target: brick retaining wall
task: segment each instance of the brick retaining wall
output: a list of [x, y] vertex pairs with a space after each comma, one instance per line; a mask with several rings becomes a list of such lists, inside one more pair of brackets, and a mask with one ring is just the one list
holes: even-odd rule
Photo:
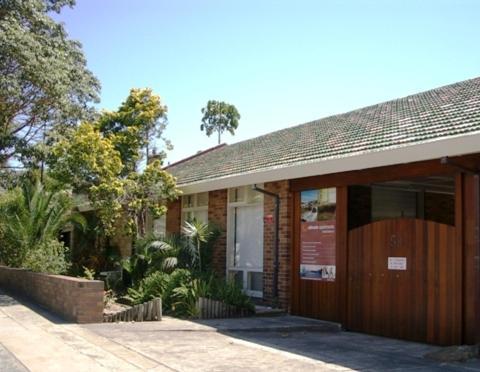
[[93, 280], [57, 275], [52, 275], [32, 272], [24, 269], [10, 268], [4, 266], [0, 266], [0, 288], [8, 290], [14, 294], [26, 297], [36, 302], [40, 305], [68, 320], [80, 323], [94, 323], [103, 321], [103, 297], [104, 285], [103, 281]]

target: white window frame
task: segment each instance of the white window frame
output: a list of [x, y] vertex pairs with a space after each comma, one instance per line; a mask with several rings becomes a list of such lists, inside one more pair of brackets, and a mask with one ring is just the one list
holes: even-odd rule
[[[236, 267], [231, 266], [231, 258], [234, 251], [232, 234], [234, 234], [235, 227], [233, 225], [232, 215], [234, 208], [238, 208], [257, 205], [261, 205], [263, 207], [264, 203], [263, 194], [253, 190], [251, 185], [228, 189], [227, 210], [227, 237], [226, 272], [226, 276], [228, 279], [233, 278], [235, 272], [241, 271], [242, 275], [243, 289], [246, 294], [252, 297], [263, 298], [263, 289], [260, 291], [249, 290], [249, 273], [264, 273], [263, 262], [262, 263], [262, 268], [258, 269], [238, 266]], [[239, 201], [231, 201], [231, 190], [239, 189], [243, 189], [244, 195], [243, 199]], [[263, 240], [262, 241], [262, 257], [264, 254]], [[262, 222], [264, 213], [263, 208], [262, 209]], [[248, 197], [253, 196], [254, 194], [253, 200]], [[264, 186], [259, 184], [260, 188]]]
[[[207, 212], [206, 214], [207, 216], [206, 221], [201, 221], [207, 223], [208, 221], [208, 213], [209, 193], [207, 192], [204, 193], [183, 195], [181, 199], [181, 225], [182, 223], [182, 226], [186, 219], [185, 220], [185, 215], [189, 213], [193, 213], [194, 214], [197, 212]], [[198, 206], [198, 202], [199, 196], [201, 194], [206, 194], [207, 198], [206, 201], [207, 201], [206, 205]], [[184, 207], [184, 198], [186, 198], [188, 197], [192, 198], [193, 201], [192, 206], [186, 207]]]

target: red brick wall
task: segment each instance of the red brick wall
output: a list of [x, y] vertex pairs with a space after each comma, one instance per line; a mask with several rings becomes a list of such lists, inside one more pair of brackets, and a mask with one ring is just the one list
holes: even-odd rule
[[[289, 180], [283, 181], [265, 183], [264, 188], [266, 190], [280, 195], [280, 215], [279, 244], [279, 269], [278, 288], [279, 300], [277, 305], [289, 311], [290, 297], [291, 239], [291, 212], [290, 208], [291, 198], [291, 194], [289, 190]], [[274, 252], [275, 220], [274, 223], [265, 223], [264, 228], [264, 298], [267, 302], [273, 302], [273, 284], [274, 262]], [[264, 216], [270, 215], [275, 216], [275, 198], [265, 195], [264, 198]]]
[[167, 207], [166, 224], [166, 233], [171, 234], [180, 232], [181, 216], [181, 197], [179, 199], [173, 202], [168, 203]]
[[221, 234], [216, 241], [214, 246], [212, 259], [213, 269], [219, 276], [224, 277], [226, 270], [226, 244], [227, 222], [227, 189], [221, 190], [209, 191], [208, 219], [209, 223], [213, 223], [221, 230]]
[[103, 297], [104, 285], [103, 281], [93, 280], [57, 275], [51, 275], [31, 272], [23, 269], [9, 268], [4, 266], [0, 266], [0, 287], [7, 289], [15, 294], [26, 297], [36, 302], [42, 306], [68, 320], [74, 321], [78, 323], [94, 323], [103, 321]]

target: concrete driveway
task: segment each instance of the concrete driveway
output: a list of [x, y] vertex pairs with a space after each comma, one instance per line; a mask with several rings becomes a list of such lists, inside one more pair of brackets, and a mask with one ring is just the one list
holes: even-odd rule
[[270, 318], [236, 319], [192, 322], [170, 318], [157, 322], [79, 325], [66, 323], [31, 305], [27, 306], [4, 294], [0, 294], [0, 371], [146, 371], [293, 371], [304, 370], [327, 371], [347, 371], [354, 370], [383, 371], [387, 370], [404, 371], [480, 371], [480, 362], [476, 360], [460, 363], [442, 364], [425, 358], [424, 354], [440, 349], [432, 346], [340, 331], [336, 325], [303, 318], [285, 316]]

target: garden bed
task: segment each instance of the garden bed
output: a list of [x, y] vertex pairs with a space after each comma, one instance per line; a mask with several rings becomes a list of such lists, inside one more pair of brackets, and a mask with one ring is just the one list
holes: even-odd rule
[[196, 305], [199, 319], [212, 319], [225, 318], [246, 317], [251, 316], [255, 313], [248, 309], [235, 306], [229, 305], [223, 302], [202, 297], [200, 297], [197, 301]]
[[[157, 298], [150, 301], [132, 307], [124, 308], [120, 311], [104, 314], [103, 321], [106, 322], [131, 321], [160, 321], [162, 317], [162, 303], [160, 298]], [[119, 308], [122, 305], [117, 304]]]

